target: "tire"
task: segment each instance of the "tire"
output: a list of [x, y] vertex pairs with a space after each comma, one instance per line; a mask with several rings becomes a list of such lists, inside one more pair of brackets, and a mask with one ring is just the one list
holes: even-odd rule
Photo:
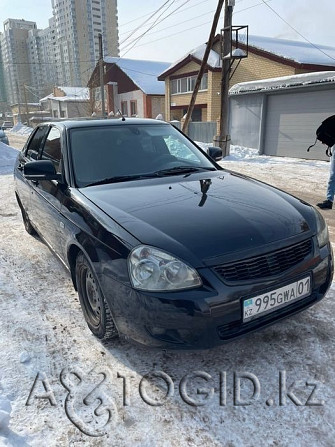
[[80, 302], [85, 319], [88, 326], [91, 331], [97, 338], [107, 340], [115, 339], [119, 335], [110, 311], [99, 285], [96, 275], [89, 262], [83, 253], [81, 252], [77, 255], [75, 272], [77, 288]]
[[25, 229], [29, 235], [35, 235], [36, 233], [36, 231], [32, 225], [28, 216], [28, 215], [22, 206], [20, 208]]

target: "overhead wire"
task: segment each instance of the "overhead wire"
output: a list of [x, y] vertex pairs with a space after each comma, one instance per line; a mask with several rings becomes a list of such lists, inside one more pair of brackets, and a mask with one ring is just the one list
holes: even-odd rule
[[[174, 4], [174, 0], [173, 0], [171, 4], [157, 17], [156, 18], [142, 34], [136, 37], [122, 49], [120, 44], [120, 51], [124, 51], [131, 46], [131, 48], [135, 46], [138, 41], [152, 29], [156, 26], [158, 25], [164, 20], [174, 13], [175, 10], [171, 13], [159, 20], [168, 9]], [[181, 6], [176, 9], [178, 9], [184, 5], [181, 5]], [[189, 1], [191, 0], [187, 0], [186, 3]], [[130, 51], [130, 49], [126, 51]]]
[[[176, 15], [186, 11], [195, 7], [203, 3], [208, 3], [208, 0], [203, 0], [193, 5], [183, 9], [182, 11], [178, 11], [177, 10]], [[147, 14], [145, 14], [145, 15], [124, 24], [120, 25], [121, 27], [140, 19], [149, 15], [151, 14], [149, 13]], [[125, 34], [129, 32], [133, 32], [135, 30], [129, 30], [119, 34], [121, 35]], [[148, 24], [149, 24], [147, 21], [145, 22]], [[176, 0], [179, 1], [183, 1], [181, 0]], [[239, 0], [242, 1], [244, 0]]]
[[297, 30], [286, 20], [273, 8], [269, 5], [267, 4], [265, 0], [262, 0], [263, 5], [264, 4], [277, 16], [294, 31], [307, 42], [311, 45], [316, 49], [331, 59], [335, 61], [335, 58], [328, 54], [320, 48], [320, 47], [313, 43]]
[[[191, 30], [197, 29], [201, 27], [209, 24], [213, 22], [211, 21], [207, 21], [193, 27], [188, 28], [178, 32], [165, 36], [161, 38], [155, 39], [155, 42], [173, 37]], [[264, 3], [258, 3], [256, 4], [238, 11], [237, 10], [235, 14], [239, 13], [254, 7], [260, 6]], [[139, 47], [152, 44], [152, 42], [147, 42], [137, 45], [137, 47]], [[178, 23], [182, 25], [183, 22]], [[149, 35], [150, 35], [154, 33], [149, 33]], [[165, 30], [165, 28], [162, 30], [161, 31]], [[269, 0], [267, 1], [271, 1], [273, 0]], [[155, 32], [156, 33], [159, 31]]]
[[[179, 22], [159, 30], [148, 33], [148, 35], [158, 34], [159, 33], [171, 28], [173, 28], [191, 21], [198, 18], [203, 17], [207, 15], [211, 14], [215, 12], [215, 10], [212, 10], [208, 12], [207, 13], [198, 15], [199, 16], [194, 16], [189, 19]], [[253, 5], [238, 11], [234, 13], [234, 15], [252, 8], [256, 6], [262, 5], [262, 3], [258, 3], [255, 5]], [[206, 24], [207, 24], [212, 22], [206, 22]], [[268, 0], [269, 2], [273, 0]], [[243, 0], [241, 0], [242, 3]], [[199, 2], [202, 3], [204, 2]]]
[[[179, 34], [185, 33], [184, 32], [199, 28], [202, 26], [212, 23], [212, 21], [208, 21], [198, 25], [197, 25], [193, 27], [185, 29], [181, 31], [155, 40], [155, 42], [158, 40], [164, 40], [165, 38], [169, 38]], [[157, 31], [152, 32], [148, 32], [147, 35], [157, 34], [158, 33], [166, 30], [167, 29], [172, 28], [195, 19], [195, 18], [202, 17], [205, 15], [200, 15], [189, 19], [185, 20], [174, 25], [169, 26]], [[235, 12], [234, 14], [237, 14], [252, 8], [262, 5], [264, 3], [258, 3], [256, 4], [248, 7]], [[150, 44], [152, 42], [147, 42], [149, 43], [145, 43], [135, 46], [142, 46]], [[239, 4], [240, 3], [244, 1], [245, 0], [240, 0]], [[267, 0], [269, 2], [273, 0]], [[215, 13], [215, 10], [211, 11]], [[131, 50], [129, 48], [129, 50], [127, 52]], [[204, 2], [199, 2], [202, 3]]]
[[[127, 38], [126, 38], [121, 42], [119, 43], [119, 47], [120, 46], [126, 42], [132, 35], [134, 33], [140, 29], [140, 28], [146, 24], [147, 24], [147, 19], [145, 22], [141, 23], [138, 27], [133, 30], [130, 31], [130, 33]], [[151, 15], [148, 20], [149, 20], [154, 17], [157, 13], [167, 5], [169, 4], [171, 0], [168, 0], [158, 8], [159, 9], [153, 12], [155, 13], [151, 14]], [[175, 0], [172, 0], [172, 2], [173, 4]]]
[[[172, 15], [183, 6], [191, 1], [192, 0], [185, 0], [183, 4], [179, 6], [173, 11], [171, 13], [164, 17], [158, 22], [156, 22], [148, 28], [145, 32], [141, 34], [138, 38], [134, 39], [134, 44], [129, 48], [127, 50], [123, 55], [123, 56], [129, 52], [136, 44], [139, 40], [147, 34], [153, 27], [158, 25], [160, 23], [165, 20]], [[157, 21], [159, 18], [158, 16]]]

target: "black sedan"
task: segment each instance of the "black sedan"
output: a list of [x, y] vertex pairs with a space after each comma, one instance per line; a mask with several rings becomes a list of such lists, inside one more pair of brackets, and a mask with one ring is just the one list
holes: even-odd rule
[[330, 286], [333, 273], [333, 258], [326, 225], [321, 215], [310, 205], [266, 184], [221, 168], [217, 163], [223, 156], [218, 148], [210, 148], [207, 154], [171, 125], [159, 120], [123, 119], [108, 120], [66, 121], [39, 125], [32, 134], [17, 159], [15, 167], [15, 193], [28, 234], [36, 231], [69, 271], [79, 296], [84, 316], [91, 331], [99, 338], [113, 338], [119, 335], [144, 345], [161, 348], [209, 348], [270, 324], [304, 309], [322, 299]]

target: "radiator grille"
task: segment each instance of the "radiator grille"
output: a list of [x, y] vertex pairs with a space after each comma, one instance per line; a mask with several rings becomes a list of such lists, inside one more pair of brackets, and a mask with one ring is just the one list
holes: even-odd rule
[[248, 259], [241, 261], [214, 267], [214, 271], [226, 282], [236, 282], [256, 279], [261, 278], [268, 278], [282, 273], [298, 264], [306, 258], [312, 252], [312, 240], [308, 239], [300, 243], [257, 257]]

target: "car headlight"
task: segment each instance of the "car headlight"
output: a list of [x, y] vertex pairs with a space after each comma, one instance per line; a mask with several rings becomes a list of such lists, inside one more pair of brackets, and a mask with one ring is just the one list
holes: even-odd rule
[[316, 216], [317, 224], [317, 236], [318, 244], [320, 248], [327, 244], [329, 241], [329, 237], [328, 228], [326, 223], [323, 217], [317, 210], [313, 208], [315, 212]]
[[202, 282], [196, 270], [190, 267], [180, 260], [161, 250], [146, 245], [142, 245], [135, 248], [130, 254], [128, 260], [128, 264], [131, 282], [134, 288], [150, 291], [157, 291], [180, 290], [202, 286]]

